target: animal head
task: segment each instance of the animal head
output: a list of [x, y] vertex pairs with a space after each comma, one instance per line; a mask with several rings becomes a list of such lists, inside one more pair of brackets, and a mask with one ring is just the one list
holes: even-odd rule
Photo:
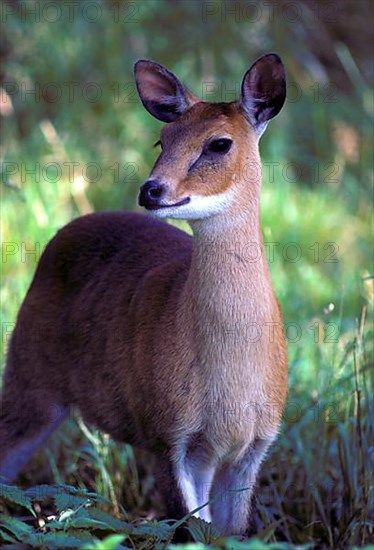
[[204, 102], [191, 93], [174, 74], [161, 65], [152, 61], [140, 60], [135, 64], [135, 76], [139, 95], [144, 106], [154, 117], [166, 123], [161, 132], [159, 143], [161, 151], [148, 179], [140, 189], [139, 204], [158, 216], [194, 220], [200, 219], [224, 212], [234, 202], [241, 201], [243, 193], [243, 185], [250, 185], [250, 170], [260, 170], [258, 150], [258, 141], [270, 120], [279, 113], [285, 101], [286, 89], [284, 66], [279, 56], [272, 52], [261, 57], [248, 69], [243, 78], [240, 99], [230, 103], [216, 103]]

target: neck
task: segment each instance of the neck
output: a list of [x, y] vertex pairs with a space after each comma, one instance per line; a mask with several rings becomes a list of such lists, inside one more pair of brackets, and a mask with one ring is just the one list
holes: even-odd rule
[[188, 321], [190, 325], [195, 359], [209, 406], [213, 406], [218, 423], [228, 428], [226, 412], [237, 406], [243, 409], [251, 400], [260, 403], [266, 393], [265, 389], [266, 379], [271, 379], [269, 372], [269, 324], [275, 320], [274, 297], [263, 247], [258, 204], [251, 204], [249, 208], [238, 213], [224, 216], [220, 219], [201, 221], [193, 224], [194, 246], [191, 264], [182, 299], [187, 311]]
[[248, 202], [245, 210], [234, 207], [231, 212], [221, 216], [193, 222], [192, 227], [194, 234], [194, 250], [189, 275], [186, 286], [188, 299], [192, 306], [194, 321], [203, 333], [202, 340], [209, 339], [209, 334], [215, 335], [213, 340], [228, 343], [231, 334], [239, 340], [245, 331], [270, 320], [273, 304], [273, 295], [263, 243], [260, 225], [259, 202]]

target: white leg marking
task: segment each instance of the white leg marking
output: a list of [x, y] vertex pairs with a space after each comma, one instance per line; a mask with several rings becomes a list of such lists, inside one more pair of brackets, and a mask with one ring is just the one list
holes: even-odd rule
[[[184, 500], [189, 512], [195, 509], [199, 506], [196, 496], [194, 481], [190, 473], [186, 468], [184, 463], [178, 463], [176, 470], [176, 476], [178, 483], [180, 489]], [[193, 514], [198, 517], [197, 513]]]
[[198, 447], [197, 448], [189, 449], [188, 453], [180, 453], [180, 457], [176, 464], [176, 475], [180, 489], [189, 512], [204, 505], [206, 505], [193, 515], [209, 522], [211, 521], [210, 507], [208, 503], [209, 499], [209, 495], [214, 475], [214, 466], [208, 461], [205, 452]]

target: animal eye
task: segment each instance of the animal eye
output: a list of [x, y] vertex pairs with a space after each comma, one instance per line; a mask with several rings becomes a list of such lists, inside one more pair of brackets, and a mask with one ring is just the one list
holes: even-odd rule
[[225, 138], [219, 138], [221, 139], [217, 139], [213, 140], [208, 144], [207, 149], [208, 152], [216, 153], [221, 154], [226, 154], [230, 149], [233, 143], [231, 139]]

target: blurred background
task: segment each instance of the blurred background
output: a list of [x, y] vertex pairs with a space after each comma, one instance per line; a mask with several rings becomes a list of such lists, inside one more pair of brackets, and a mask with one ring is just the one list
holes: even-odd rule
[[[288, 72], [288, 99], [280, 115], [271, 123], [260, 144], [263, 163], [262, 219], [274, 284], [284, 312], [290, 359], [290, 403], [298, 404], [285, 418], [285, 428], [264, 474], [267, 486], [292, 487], [292, 499], [277, 497], [288, 502], [286, 512], [270, 491], [263, 498], [264, 507], [257, 524], [276, 523], [271, 535], [282, 539], [361, 542], [369, 499], [367, 465], [371, 425], [367, 415], [370, 369], [373, 363], [372, 332], [373, 270], [370, 228], [373, 186], [373, 57], [372, 1], [222, 1], [168, 0], [55, 2], [3, 0], [0, 79], [1, 109], [2, 347], [4, 351], [19, 307], [45, 244], [61, 226], [79, 215], [98, 210], [137, 209], [138, 186], [146, 178], [159, 151], [153, 148], [162, 125], [144, 110], [136, 94], [132, 67], [137, 58], [149, 58], [167, 66], [197, 95], [208, 101], [231, 101], [238, 97], [243, 74], [257, 57], [272, 50], [280, 54]], [[40, 459], [62, 478], [75, 483], [85, 476], [68, 467], [62, 451], [56, 449]], [[363, 440], [357, 441], [357, 414], [361, 410]], [[346, 452], [358, 444], [359, 451], [352, 460]], [[321, 503], [328, 493], [328, 511]], [[144, 489], [142, 507], [150, 494]], [[345, 474], [353, 480], [347, 489]], [[279, 464], [284, 464], [284, 474], [279, 474]], [[346, 510], [336, 503], [346, 502]]]

